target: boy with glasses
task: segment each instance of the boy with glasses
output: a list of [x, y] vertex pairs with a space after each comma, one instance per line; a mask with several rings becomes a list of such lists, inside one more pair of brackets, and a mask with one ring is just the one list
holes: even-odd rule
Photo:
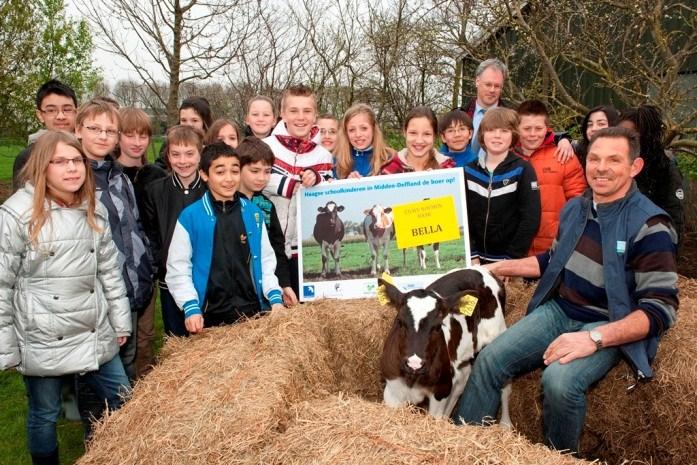
[[40, 87], [36, 96], [36, 117], [45, 127], [28, 137], [28, 146], [17, 155], [13, 167], [13, 191], [17, 191], [24, 183], [20, 176], [20, 172], [26, 163], [32, 150], [33, 144], [45, 130], [56, 130], [71, 133], [75, 130], [75, 120], [77, 105], [77, 98], [73, 89], [57, 80], [49, 80]]
[[[114, 161], [111, 155], [116, 148], [120, 133], [120, 116], [116, 106], [101, 99], [94, 99], [83, 104], [78, 110], [75, 122], [75, 133], [80, 141], [89, 166], [94, 174], [97, 198], [106, 208], [113, 240], [122, 257], [121, 272], [126, 289], [131, 311], [132, 335], [120, 349], [121, 359], [130, 382], [136, 378], [137, 317], [149, 304], [153, 292], [152, 261], [145, 234], [139, 219], [139, 213], [132, 184], [120, 165]], [[85, 383], [83, 377], [79, 376], [77, 381], [80, 412], [88, 435], [91, 430], [91, 417], [99, 418], [104, 408], [103, 403], [96, 402], [98, 398]]]
[[132, 184], [120, 165], [114, 162], [111, 154], [116, 148], [120, 132], [120, 119], [118, 110], [111, 104], [101, 100], [91, 100], [81, 106], [77, 114], [75, 131], [95, 176], [97, 198], [107, 209], [114, 242], [123, 256], [122, 273], [126, 286], [132, 313], [134, 332], [128, 342], [122, 347], [121, 356], [126, 372], [132, 381], [135, 377], [135, 364], [137, 315], [147, 307], [153, 292], [152, 283], [152, 264], [146, 237], [139, 218], [139, 213]]
[[440, 148], [440, 152], [454, 160], [457, 167], [463, 167], [475, 160], [478, 154], [472, 149], [470, 143], [473, 133], [473, 127], [471, 118], [463, 111], [459, 109], [455, 109], [442, 116], [439, 122], [439, 131], [441, 139], [443, 143]]

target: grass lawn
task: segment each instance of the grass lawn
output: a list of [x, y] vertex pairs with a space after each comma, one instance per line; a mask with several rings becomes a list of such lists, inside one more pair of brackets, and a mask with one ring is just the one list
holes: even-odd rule
[[[27, 403], [22, 376], [15, 372], [0, 372], [0, 443], [0, 465], [23, 465], [32, 463], [27, 448], [26, 419]], [[75, 422], [60, 420], [57, 427], [59, 446], [62, 464], [72, 464], [84, 453], [83, 436], [83, 429], [80, 422]], [[23, 145], [7, 145], [0, 145], [0, 186], [7, 188], [11, 182], [13, 162], [16, 156], [24, 147]], [[162, 320], [158, 301], [156, 308], [156, 351], [162, 346]], [[155, 140], [148, 152], [148, 158], [153, 161], [158, 155], [162, 141]], [[8, 192], [5, 188], [0, 192]], [[3, 195], [0, 202], [5, 200]]]
[[[344, 277], [354, 279], [371, 277], [371, 256], [368, 244], [363, 240], [361, 241], [343, 241], [341, 247], [341, 270]], [[403, 265], [403, 255], [402, 250], [397, 248], [396, 241], [391, 240], [389, 250], [389, 263], [391, 274], [395, 276], [410, 276], [435, 273], [436, 269], [431, 245], [425, 246], [427, 268], [424, 270], [420, 269], [416, 249], [412, 248], [406, 250], [406, 266]], [[303, 258], [304, 280], [318, 280], [322, 268], [321, 259], [321, 249], [318, 244], [312, 242], [303, 244]], [[462, 240], [441, 243], [439, 256], [442, 270], [465, 267]], [[329, 272], [328, 279], [333, 280], [334, 260], [329, 256]], [[382, 266], [383, 262], [380, 255], [378, 264]]]

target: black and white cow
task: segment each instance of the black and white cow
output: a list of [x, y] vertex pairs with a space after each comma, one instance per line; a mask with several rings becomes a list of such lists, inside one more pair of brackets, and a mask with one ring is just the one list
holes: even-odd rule
[[[396, 287], [380, 279], [379, 285], [384, 286], [389, 300], [399, 311], [385, 342], [381, 359], [381, 373], [385, 380], [384, 401], [387, 405], [395, 407], [410, 403], [424, 406], [432, 416], [449, 417], [463, 391], [476, 354], [506, 329], [503, 310], [505, 306], [505, 289], [501, 281], [483, 267], [455, 270], [439, 278], [425, 288], [403, 293]], [[510, 425], [508, 406], [510, 384], [502, 390], [502, 407], [501, 424]], [[463, 298], [469, 299], [471, 315], [467, 316], [461, 312]]]
[[371, 255], [371, 273], [375, 276], [380, 268], [379, 259], [380, 253], [382, 253], [384, 264], [384, 272], [389, 273], [389, 249], [390, 241], [394, 235], [394, 226], [392, 214], [392, 209], [389, 207], [385, 208], [377, 204], [364, 212], [366, 216], [363, 222], [363, 231], [370, 249]]
[[313, 238], [321, 245], [322, 267], [321, 278], [327, 277], [329, 255], [331, 255], [334, 261], [334, 273], [337, 277], [341, 276], [340, 264], [341, 242], [343, 240], [345, 232], [343, 221], [339, 218], [338, 213], [344, 210], [344, 206], [338, 206], [334, 201], [330, 201], [323, 207], [318, 207], [318, 213], [313, 231]]

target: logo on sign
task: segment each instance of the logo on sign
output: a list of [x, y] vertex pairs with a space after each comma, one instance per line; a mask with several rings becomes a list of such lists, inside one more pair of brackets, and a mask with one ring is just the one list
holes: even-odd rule
[[305, 298], [314, 298], [315, 296], [315, 286], [313, 285], [304, 285], [303, 288], [303, 294]]

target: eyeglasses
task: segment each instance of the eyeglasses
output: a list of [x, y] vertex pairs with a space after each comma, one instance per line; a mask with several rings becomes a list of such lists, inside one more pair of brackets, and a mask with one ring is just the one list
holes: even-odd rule
[[322, 135], [335, 135], [337, 134], [337, 130], [333, 129], [320, 129], [319, 133]]
[[450, 135], [454, 135], [460, 133], [464, 133], [470, 131], [470, 128], [462, 125], [461, 126], [453, 127], [449, 128], [444, 131], [445, 134]]
[[60, 167], [67, 167], [71, 162], [75, 166], [82, 166], [85, 162], [85, 158], [81, 156], [80, 157], [70, 158], [65, 158], [61, 157], [54, 159], [50, 160], [49, 163], [55, 166]]
[[91, 134], [95, 136], [99, 136], [103, 133], [105, 133], [107, 137], [112, 138], [119, 136], [119, 131], [112, 129], [103, 129], [97, 126], [87, 126], [83, 125], [83, 128], [87, 130]]
[[52, 106], [50, 106], [43, 109], [38, 110], [47, 115], [52, 116], [56, 116], [60, 113], [62, 113], [66, 116], [72, 115], [76, 112], [76, 108], [72, 106], [65, 106], [61, 108]]

